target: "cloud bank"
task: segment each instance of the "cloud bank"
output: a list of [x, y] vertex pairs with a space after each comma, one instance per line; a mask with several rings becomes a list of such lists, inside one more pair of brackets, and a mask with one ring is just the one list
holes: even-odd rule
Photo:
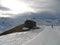
[[60, 13], [60, 0], [28, 0], [30, 1], [26, 0], [22, 0], [29, 3], [28, 4], [31, 6], [31, 7], [37, 11], [46, 11], [44, 10], [48, 11], [47, 10], [49, 11], [56, 12]]
[[2, 6], [0, 6], [0, 10], [5, 11], [9, 11], [10, 9], [6, 7]]
[[[44, 12], [46, 11], [46, 13], [50, 12], [55, 14], [56, 15], [60, 15], [60, 0], [19, 0], [22, 1], [28, 4], [31, 8], [35, 10], [36, 14], [37, 13], [41, 12], [39, 13]], [[0, 6], [0, 10], [11, 10], [9, 8]], [[16, 16], [18, 17], [20, 15], [17, 14]], [[24, 14], [23, 15], [20, 14], [22, 17]], [[27, 14], [28, 16], [28, 11]], [[32, 13], [34, 13], [33, 11]]]

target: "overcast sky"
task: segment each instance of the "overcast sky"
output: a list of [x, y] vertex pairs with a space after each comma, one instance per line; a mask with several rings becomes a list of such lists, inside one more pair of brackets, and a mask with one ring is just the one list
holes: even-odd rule
[[[30, 9], [32, 10], [33, 9], [34, 11], [31, 11], [31, 12], [36, 12], [37, 13], [42, 11], [50, 11], [54, 13], [60, 13], [60, 0], [17, 0], [17, 1], [21, 2], [21, 1], [25, 3], [28, 4], [29, 7], [25, 7], [28, 8], [28, 11]], [[0, 3], [0, 11], [2, 10], [2, 11], [5, 10], [6, 11], [6, 10], [9, 10], [10, 11], [10, 9], [7, 6], [5, 8], [3, 4], [1, 5], [1, 3]], [[0, 2], [2, 1], [2, 0], [0, 0]], [[13, 3], [14, 3], [14, 0], [13, 0]], [[26, 10], [25, 10], [25, 13], [26, 13]], [[15, 3], [17, 3], [16, 1]], [[17, 10], [18, 12], [19, 10]], [[19, 5], [20, 6], [21, 4]], [[23, 5], [24, 8], [24, 5]], [[3, 0], [4, 1], [4, 0]], [[11, 2], [10, 2], [11, 3]], [[7, 3], [8, 4], [8, 3]], [[17, 5], [16, 5], [17, 6]], [[2, 6], [3, 6], [3, 7]], [[2, 7], [2, 8], [1, 8]]]
[[31, 6], [33, 8], [36, 10], [43, 11], [41, 10], [46, 10], [53, 11], [60, 12], [60, 0], [29, 0], [31, 1], [25, 0], [26, 4], [28, 2]]

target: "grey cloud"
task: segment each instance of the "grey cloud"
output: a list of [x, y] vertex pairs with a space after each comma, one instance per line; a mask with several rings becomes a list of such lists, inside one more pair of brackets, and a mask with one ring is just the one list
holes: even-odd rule
[[7, 11], [12, 10], [8, 8], [3, 6], [0, 6], [0, 10], [5, 11]]
[[30, 1], [26, 0], [22, 0], [28, 3], [32, 8], [36, 10], [42, 11], [45, 10], [43, 11], [48, 10], [56, 12], [60, 12], [60, 0], [28, 0]]

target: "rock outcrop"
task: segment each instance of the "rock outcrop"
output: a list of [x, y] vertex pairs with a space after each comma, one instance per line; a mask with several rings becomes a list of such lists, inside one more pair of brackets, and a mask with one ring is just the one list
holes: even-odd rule
[[[31, 20], [26, 20], [25, 23], [15, 27], [4, 32], [0, 34], [0, 36], [3, 35], [4, 35], [16, 32], [21, 32], [28, 31], [34, 27], [36, 27], [36, 22]], [[23, 30], [23, 29], [25, 27], [29, 29]]]

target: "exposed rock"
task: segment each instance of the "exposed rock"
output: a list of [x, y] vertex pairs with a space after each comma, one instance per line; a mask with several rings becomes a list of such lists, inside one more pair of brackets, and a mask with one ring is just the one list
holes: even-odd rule
[[[28, 31], [33, 28], [35, 29], [39, 29], [36, 27], [36, 22], [32, 20], [26, 20], [25, 23], [15, 27], [4, 32], [0, 34], [0, 36], [12, 33], [17, 32], [23, 32]], [[28, 28], [29, 29], [24, 29], [24, 27]], [[35, 27], [37, 28], [34, 28]]]
[[36, 22], [32, 20], [26, 20], [24, 24], [24, 27], [30, 28], [30, 29], [34, 27], [36, 27]]

